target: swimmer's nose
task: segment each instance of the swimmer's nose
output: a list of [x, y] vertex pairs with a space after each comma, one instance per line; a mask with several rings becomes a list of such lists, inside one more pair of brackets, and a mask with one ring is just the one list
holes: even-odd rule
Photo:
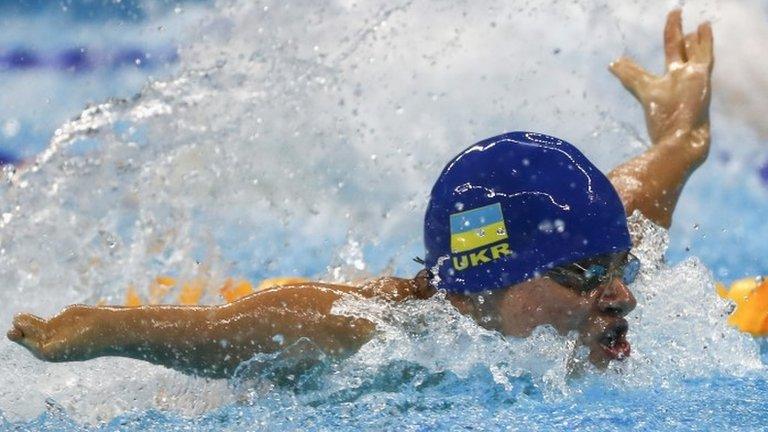
[[634, 309], [637, 303], [635, 297], [626, 285], [622, 282], [620, 278], [614, 278], [611, 282], [603, 285], [600, 292], [597, 305], [601, 312], [619, 316], [624, 316]]

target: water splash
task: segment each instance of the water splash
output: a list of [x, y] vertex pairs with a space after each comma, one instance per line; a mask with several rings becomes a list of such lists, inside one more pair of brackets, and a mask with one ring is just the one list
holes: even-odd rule
[[[24, 310], [48, 316], [70, 302], [120, 302], [126, 285], [145, 286], [159, 273], [192, 280], [204, 266], [212, 281], [232, 275], [255, 280], [274, 275], [327, 275], [338, 280], [352, 280], [355, 270], [376, 273], [381, 271], [410, 276], [418, 269], [409, 259], [421, 253], [421, 220], [429, 186], [447, 159], [468, 144], [509, 129], [538, 129], [573, 141], [605, 168], [642, 149], [636, 128], [616, 119], [635, 117], [628, 97], [604, 70], [607, 52], [620, 54], [627, 46], [652, 65], [661, 55], [654, 43], [662, 27], [658, 9], [647, 5], [615, 6], [583, 2], [534, 4], [510, 2], [435, 5], [427, 2], [241, 2], [225, 2], [200, 25], [200, 41], [180, 51], [181, 73], [172, 80], [150, 82], [135, 98], [94, 104], [60, 130], [34, 164], [7, 172], [1, 188], [0, 284], [0, 322], [9, 323], [13, 313]], [[488, 421], [499, 427], [545, 421], [547, 408], [559, 409], [589, 397], [592, 386], [644, 395], [644, 389], [685, 388], [686, 379], [761, 373], [756, 344], [724, 326], [725, 305], [713, 294], [711, 274], [695, 258], [670, 267], [661, 258], [668, 241], [665, 233], [635, 218], [644, 241], [636, 249], [646, 268], [635, 287], [641, 304], [630, 317], [634, 357], [606, 373], [593, 373], [572, 341], [544, 328], [523, 341], [484, 331], [439, 298], [395, 308], [382, 302], [341, 302], [335, 311], [369, 318], [380, 326], [380, 334], [357, 354], [339, 363], [327, 363], [298, 390], [276, 386], [204, 381], [128, 359], [101, 359], [81, 364], [42, 364], [6, 341], [0, 342], [0, 360], [7, 365], [0, 405], [4, 419], [33, 418], [42, 412], [52, 428], [70, 421], [109, 422], [114, 427], [136, 428], [186, 424], [176, 414], [194, 416], [200, 424], [303, 428], [333, 424], [332, 418], [370, 420], [369, 425], [423, 424], [444, 425]], [[51, 397], [67, 414], [54, 421], [44, 403]], [[693, 205], [709, 203], [703, 193]], [[15, 400], [34, 401], [21, 407]]]

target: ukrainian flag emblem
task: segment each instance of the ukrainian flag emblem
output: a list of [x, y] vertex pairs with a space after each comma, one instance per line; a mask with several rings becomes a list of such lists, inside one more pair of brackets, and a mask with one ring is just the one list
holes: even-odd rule
[[508, 238], [500, 203], [496, 203], [490, 205], [450, 215], [451, 239], [451, 253], [457, 253], [476, 249]]

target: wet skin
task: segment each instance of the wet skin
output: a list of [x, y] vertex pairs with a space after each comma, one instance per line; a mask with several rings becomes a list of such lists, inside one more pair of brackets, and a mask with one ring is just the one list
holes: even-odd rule
[[366, 319], [331, 314], [332, 307], [342, 298], [360, 299], [373, 298], [394, 302], [429, 297], [435, 292], [425, 284], [425, 279], [378, 278], [357, 287], [317, 283], [298, 284], [264, 290], [227, 304], [214, 306], [175, 306], [167, 305], [127, 307], [72, 305], [48, 321], [30, 314], [16, 315], [8, 337], [26, 348], [39, 359], [53, 362], [85, 360], [106, 355], [136, 358], [176, 369], [186, 373], [217, 378], [229, 377], [241, 362], [249, 359], [256, 353], [274, 352], [306, 338], [327, 354], [342, 357], [354, 352], [371, 338], [376, 326]]
[[[376, 326], [366, 319], [336, 315], [330, 312], [336, 301], [346, 297], [383, 299], [390, 302], [415, 301], [434, 295], [423, 274], [413, 279], [379, 278], [354, 287], [317, 283], [298, 284], [259, 292], [229, 304], [213, 306], [149, 306], [133, 308], [106, 306], [71, 306], [47, 321], [30, 314], [20, 314], [15, 317], [7, 338], [22, 345], [38, 358], [49, 361], [74, 361], [109, 355], [141, 359], [189, 373], [213, 377], [229, 377], [238, 364], [259, 352], [272, 352], [304, 338], [310, 339], [325, 352], [341, 356], [354, 352], [372, 337]], [[615, 168], [608, 176], [621, 198], [628, 215], [636, 209], [661, 226], [669, 227], [679, 195], [690, 174], [706, 160], [710, 146], [709, 119], [710, 79], [713, 62], [711, 29], [708, 23], [700, 25], [696, 32], [683, 36], [680, 10], [669, 13], [664, 33], [666, 72], [659, 76], [648, 73], [629, 59], [623, 58], [611, 64], [611, 70], [642, 105], [652, 146], [646, 151]], [[526, 337], [538, 326], [551, 325], [562, 334], [577, 330], [581, 342], [590, 349], [589, 359], [599, 367], [629, 355], [630, 347], [625, 337], [627, 327], [623, 317], [635, 307], [636, 302], [631, 292], [616, 277], [585, 293], [562, 285], [547, 277], [542, 277], [496, 291], [481, 303], [478, 297], [452, 295], [448, 298], [459, 311], [476, 319], [479, 324], [507, 335]]]
[[603, 368], [612, 360], [622, 360], [630, 356], [630, 345], [626, 338], [628, 327], [627, 321], [623, 317], [635, 308], [637, 302], [630, 290], [617, 278], [586, 293], [581, 293], [562, 286], [547, 278], [542, 278], [512, 289], [499, 307], [499, 313], [503, 316], [521, 316], [525, 318], [505, 321], [501, 333], [523, 337], [528, 336], [536, 327], [546, 324], [552, 325], [559, 333], [564, 335], [575, 329], [579, 334], [579, 342], [589, 348], [589, 358], [592, 363]]
[[[499, 331], [503, 334], [518, 337], [528, 337], [538, 326], [551, 325], [562, 335], [577, 330], [580, 343], [589, 348], [589, 360], [599, 367], [604, 367], [612, 360], [623, 360], [630, 355], [630, 345], [626, 338], [628, 325], [624, 317], [636, 307], [636, 299], [627, 286], [617, 276], [590, 289], [581, 290], [573, 286], [565, 286], [548, 277], [541, 277], [524, 282], [501, 291], [485, 294], [481, 305], [477, 300], [458, 295], [448, 296], [453, 304], [462, 312], [473, 317], [486, 328]], [[609, 267], [611, 262], [621, 262], [627, 253], [605, 257], [605, 266]]]

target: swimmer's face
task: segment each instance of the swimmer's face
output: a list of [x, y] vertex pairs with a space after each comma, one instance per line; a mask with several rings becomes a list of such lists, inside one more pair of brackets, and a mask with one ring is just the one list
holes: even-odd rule
[[627, 322], [623, 317], [636, 307], [636, 299], [623, 282], [620, 271], [627, 258], [627, 253], [598, 257], [578, 264], [573, 270], [586, 269], [593, 265], [603, 266], [610, 270], [605, 277], [586, 285], [576, 277], [569, 277], [570, 266], [563, 269], [566, 273], [553, 274], [518, 284], [502, 292], [497, 304], [500, 329], [503, 333], [521, 337], [528, 336], [536, 327], [549, 324], [564, 335], [571, 331], [577, 331], [581, 342], [590, 349], [589, 358], [596, 366], [603, 367], [611, 360], [621, 360], [630, 355], [630, 345], [625, 338], [628, 328]]

